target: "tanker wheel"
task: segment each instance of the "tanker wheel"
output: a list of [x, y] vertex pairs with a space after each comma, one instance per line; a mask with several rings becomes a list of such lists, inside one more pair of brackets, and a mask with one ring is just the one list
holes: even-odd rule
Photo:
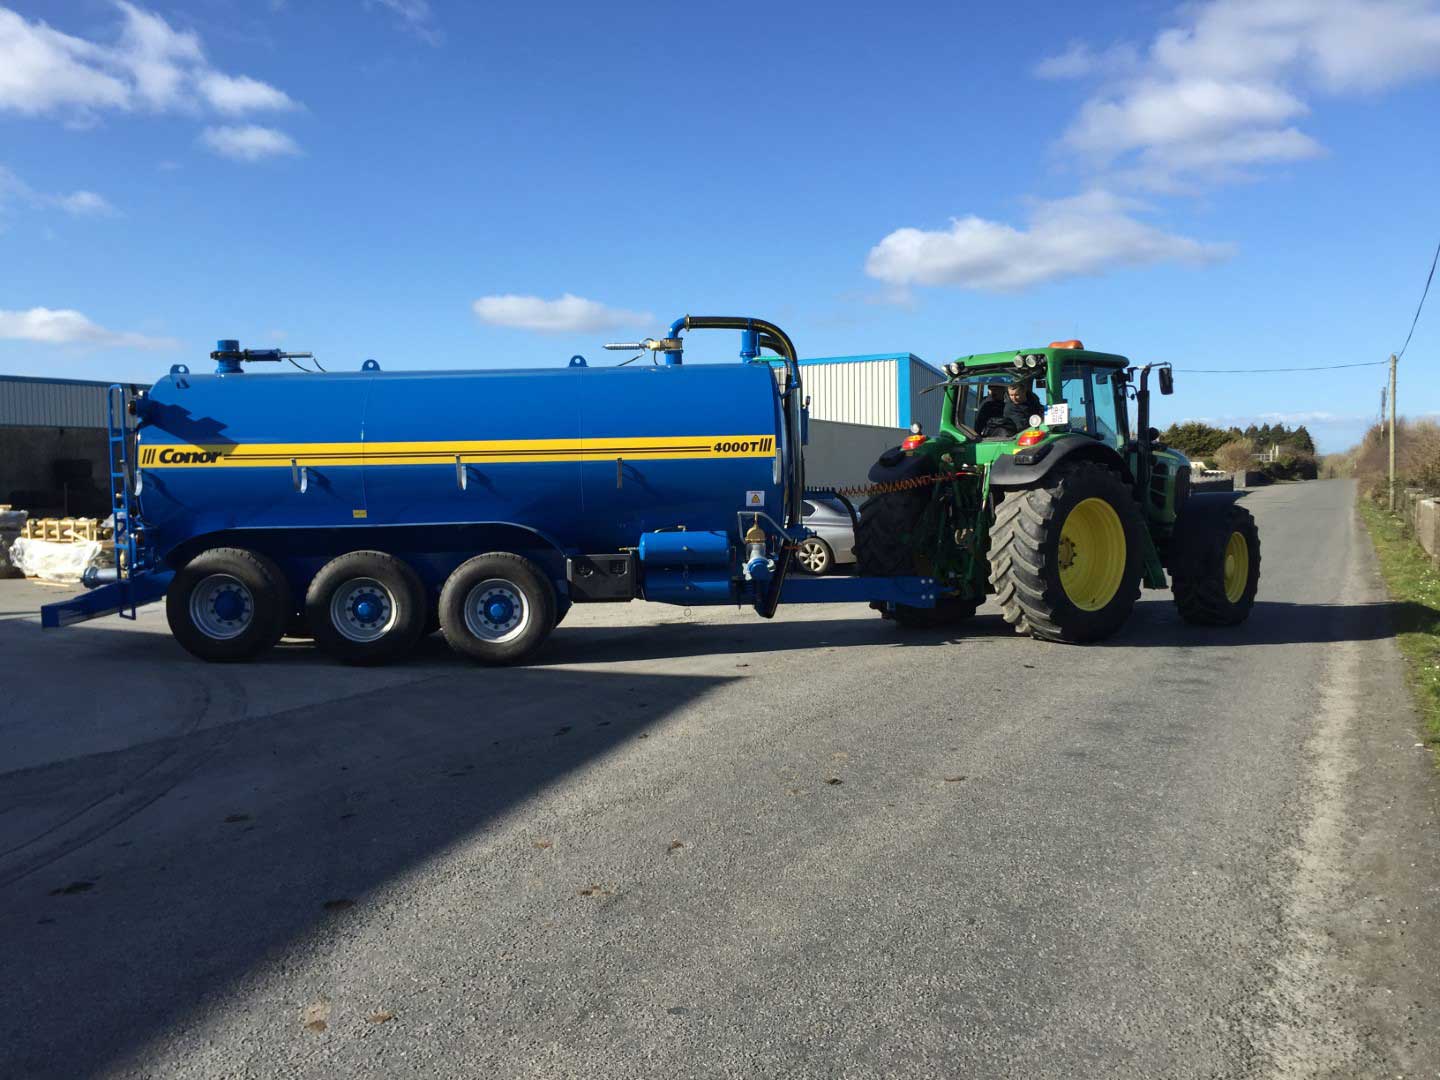
[[[858, 573], [863, 576], [895, 577], [900, 576], [929, 576], [932, 571], [917, 554], [911, 541], [932, 501], [932, 495], [927, 489], [882, 494], [871, 498], [860, 508], [860, 519], [854, 546]], [[940, 598], [933, 609], [896, 604], [892, 616], [903, 627], [920, 629], [940, 627], [964, 621], [974, 615], [979, 605], [979, 598]]]
[[494, 552], [472, 557], [453, 571], [442, 589], [439, 607], [441, 627], [448, 644], [456, 651], [479, 662], [492, 665], [510, 664], [523, 660], [542, 644], [556, 623], [556, 600], [553, 586], [539, 567], [529, 560], [513, 553]]
[[1115, 472], [1097, 463], [1082, 461], [1060, 466], [1036, 488], [1007, 491], [998, 507], [990, 535], [990, 578], [1005, 618], [1018, 632], [1051, 641], [1081, 643], [1102, 639], [1116, 632], [1128, 618], [1139, 595], [1143, 521], [1129, 489]]
[[289, 587], [279, 567], [267, 556], [243, 548], [214, 548], [200, 553], [176, 574], [166, 593], [166, 615], [172, 634], [184, 649], [203, 660], [221, 662], [247, 661], [275, 645], [282, 637], [291, 606]]
[[1248, 509], [1232, 504], [1219, 513], [1200, 511], [1180, 516], [1171, 546], [1170, 565], [1174, 598], [1181, 617], [1188, 623], [1210, 626], [1232, 626], [1244, 622], [1250, 614], [1258, 588], [1260, 572], [1260, 542], [1257, 527]]
[[374, 665], [397, 659], [412, 650], [424, 632], [427, 607], [424, 588], [416, 572], [404, 560], [380, 551], [354, 551], [333, 559], [318, 572], [306, 592], [306, 620], [319, 649], [347, 664]]

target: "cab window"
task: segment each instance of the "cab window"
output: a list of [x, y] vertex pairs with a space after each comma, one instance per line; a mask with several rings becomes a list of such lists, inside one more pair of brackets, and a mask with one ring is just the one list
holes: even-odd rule
[[1115, 378], [1116, 372], [1107, 368], [1098, 368], [1087, 365], [1066, 365], [1062, 370], [1062, 396], [1069, 406], [1069, 425], [1072, 430], [1085, 433], [1117, 448], [1122, 447], [1124, 424], [1119, 420], [1117, 410], [1118, 385]]

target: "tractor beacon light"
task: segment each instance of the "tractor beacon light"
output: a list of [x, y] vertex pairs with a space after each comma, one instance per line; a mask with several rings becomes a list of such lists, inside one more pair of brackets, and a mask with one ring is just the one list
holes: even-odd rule
[[1077, 339], [1070, 339], [1061, 341], [1054, 341], [1050, 343], [1049, 348], [1073, 350], [1084, 350], [1083, 343]]

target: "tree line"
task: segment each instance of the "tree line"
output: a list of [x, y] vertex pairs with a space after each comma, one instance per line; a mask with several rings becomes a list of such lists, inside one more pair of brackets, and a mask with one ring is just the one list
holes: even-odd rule
[[[1283, 423], [1222, 428], [1196, 421], [1173, 424], [1160, 435], [1163, 443], [1181, 451], [1193, 460], [1199, 460], [1229, 471], [1255, 468], [1275, 479], [1311, 479], [1317, 475], [1316, 448], [1312, 437], [1303, 424], [1292, 429]], [[1275, 446], [1280, 447], [1275, 461], [1257, 462], [1257, 454], [1270, 451]]]

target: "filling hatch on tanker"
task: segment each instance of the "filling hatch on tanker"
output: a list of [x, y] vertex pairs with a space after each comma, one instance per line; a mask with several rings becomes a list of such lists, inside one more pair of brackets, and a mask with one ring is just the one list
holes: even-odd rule
[[[251, 659], [286, 636], [311, 636], [323, 650], [349, 663], [377, 663], [397, 658], [438, 627], [454, 649], [484, 663], [512, 663], [532, 654], [575, 603], [647, 600], [680, 605], [749, 604], [766, 618], [783, 602], [870, 602], [881, 609], [934, 607], [935, 579], [916, 574], [823, 579], [789, 576], [795, 546], [808, 536], [803, 524], [805, 404], [796, 349], [780, 327], [752, 317], [683, 317], [662, 338], [611, 347], [649, 352], [653, 363], [598, 367], [577, 358], [557, 369], [385, 372], [372, 360], [355, 372], [255, 375], [246, 366], [304, 356], [218, 342], [213, 375], [176, 365], [145, 394], [111, 387], [110, 425], [117, 567], [86, 576], [91, 592], [43, 609], [44, 626], [59, 627], [164, 599], [172, 634], [193, 655], [218, 662]], [[740, 364], [684, 365], [684, 333], [715, 328], [740, 332]]]

